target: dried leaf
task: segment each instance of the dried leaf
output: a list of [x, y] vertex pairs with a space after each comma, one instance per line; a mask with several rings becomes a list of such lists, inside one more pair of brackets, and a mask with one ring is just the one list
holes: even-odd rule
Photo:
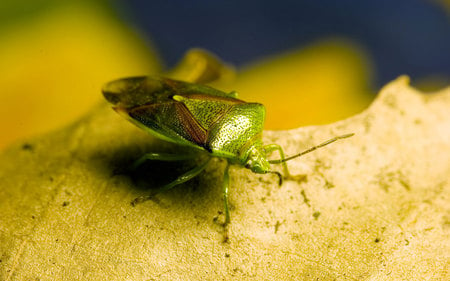
[[342, 133], [355, 133], [354, 137], [333, 144], [289, 163], [292, 174], [307, 176], [303, 180], [287, 181], [280, 188], [274, 175], [256, 175], [243, 168], [232, 168], [230, 197], [232, 221], [229, 227], [228, 241], [223, 243], [223, 229], [214, 218], [223, 219], [221, 189], [223, 161], [214, 161], [199, 178], [158, 196], [155, 200], [132, 207], [129, 203], [159, 181], [174, 177], [183, 166], [161, 167], [159, 163], [148, 165], [135, 176], [124, 172], [128, 164], [146, 151], [175, 150], [179, 149], [148, 136], [118, 116], [104, 103], [80, 121], [62, 130], [12, 146], [0, 155], [0, 280], [208, 280], [235, 279], [404, 280], [421, 279], [448, 280], [450, 213], [450, 88], [434, 94], [423, 95], [407, 85], [409, 79], [401, 77], [384, 88], [370, 107], [359, 115], [327, 126], [307, 127], [289, 131], [265, 131], [264, 141], [280, 143], [288, 155]]

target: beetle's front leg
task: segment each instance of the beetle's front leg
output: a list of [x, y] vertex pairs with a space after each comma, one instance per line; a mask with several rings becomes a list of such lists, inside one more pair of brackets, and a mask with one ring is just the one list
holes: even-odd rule
[[[208, 158], [206, 161], [181, 175], [173, 181], [159, 188], [154, 192], [152, 194], [135, 198], [131, 203], [132, 206], [152, 199], [155, 194], [166, 191], [193, 178], [205, 169], [211, 158]], [[150, 157], [154, 157], [150, 155], [157, 155], [161, 156], [163, 154], [155, 153], [151, 153], [145, 155], [139, 159], [134, 163], [142, 164], [143, 161], [151, 159], [151, 160], [172, 161], [185, 160], [191, 158], [186, 158], [182, 155], [164, 154], [164, 157], [157, 158], [148, 158]]]
[[[280, 155], [281, 160], [283, 160], [285, 159], [285, 155], [283, 150], [281, 146], [277, 144], [268, 144], [263, 147], [266, 153], [266, 155], [274, 151], [278, 151]], [[282, 162], [283, 168], [284, 177], [287, 178], [291, 178], [286, 162]]]
[[[290, 180], [294, 180], [299, 181], [303, 180], [307, 177], [304, 175], [294, 175], [296, 176], [291, 175], [288, 169], [287, 164], [285, 161], [286, 158], [283, 150], [281, 146], [277, 144], [268, 144], [270, 145], [266, 145], [263, 147], [265, 150], [266, 154], [268, 154], [274, 151], [278, 151], [280, 155], [280, 160], [277, 160], [277, 164], [281, 163], [283, 166], [283, 174], [284, 172], [283, 178]], [[269, 163], [271, 162], [270, 160]]]

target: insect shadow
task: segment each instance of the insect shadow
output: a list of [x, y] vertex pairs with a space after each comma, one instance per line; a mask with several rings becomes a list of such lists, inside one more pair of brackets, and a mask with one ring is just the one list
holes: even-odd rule
[[[210, 193], [215, 192], [210, 188], [203, 188], [204, 185], [200, 184], [203, 179], [203, 174], [177, 186], [176, 191], [172, 192], [160, 192], [160, 187], [172, 182], [182, 174], [197, 166], [206, 157], [200, 153], [192, 153], [192, 151], [185, 151], [180, 147], [176, 145], [157, 143], [151, 146], [146, 146], [141, 150], [134, 147], [123, 147], [115, 152], [109, 161], [113, 169], [113, 176], [124, 176], [130, 179], [132, 183], [132, 188], [141, 193], [149, 194], [148, 199], [162, 206], [160, 198], [169, 198], [175, 204], [181, 205], [185, 203], [186, 196], [195, 192], [195, 198], [202, 201], [202, 197], [209, 197]], [[185, 155], [189, 152], [193, 158], [182, 161], [146, 161], [134, 167], [136, 159], [143, 155], [143, 151], [158, 151], [164, 153], [178, 154]], [[132, 206], [136, 205], [136, 201], [129, 201]], [[220, 194], [220, 189], [216, 191]]]

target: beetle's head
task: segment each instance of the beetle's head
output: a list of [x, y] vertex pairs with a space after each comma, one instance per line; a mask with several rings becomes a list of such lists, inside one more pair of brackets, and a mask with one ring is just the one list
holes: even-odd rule
[[270, 170], [270, 163], [266, 156], [266, 152], [262, 147], [261, 145], [256, 145], [251, 148], [246, 161], [245, 166], [247, 168], [251, 170], [252, 172], [260, 174], [272, 173], [277, 175], [279, 179], [279, 185], [281, 185], [283, 179], [282, 175], [278, 171], [274, 171]]
[[245, 164], [245, 167], [251, 170], [252, 172], [260, 174], [264, 174], [269, 172], [270, 170], [270, 164], [266, 157], [266, 156], [265, 152], [261, 150], [263, 149], [258, 149], [257, 147], [253, 147], [250, 151]]

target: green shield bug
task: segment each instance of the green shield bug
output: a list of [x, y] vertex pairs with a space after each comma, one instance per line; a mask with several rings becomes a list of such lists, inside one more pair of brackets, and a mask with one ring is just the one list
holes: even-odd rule
[[[170, 183], [161, 187], [158, 191], [164, 191], [189, 180], [196, 176], [205, 169], [209, 161], [213, 157], [225, 158], [228, 162], [224, 172], [223, 186], [225, 225], [230, 222], [230, 215], [228, 206], [229, 164], [237, 164], [259, 174], [273, 173], [279, 177], [280, 186], [283, 178], [280, 173], [271, 169], [270, 164], [282, 164], [285, 176], [289, 176], [286, 161], [303, 155], [340, 139], [349, 137], [354, 134], [348, 134], [336, 137], [302, 152], [286, 158], [282, 148], [276, 144], [263, 145], [262, 134], [265, 117], [265, 107], [258, 103], [248, 103], [238, 99], [236, 92], [226, 93], [204, 85], [179, 81], [161, 77], [145, 76], [120, 79], [107, 83], [102, 89], [104, 96], [113, 106], [115, 110], [140, 128], [161, 139], [181, 145], [188, 146], [195, 150], [206, 152], [208, 156], [206, 161], [180, 176]], [[193, 155], [181, 155], [162, 153], [147, 153], [134, 163], [133, 167], [137, 167], [147, 160], [172, 161], [191, 159]], [[268, 154], [277, 150], [282, 159], [274, 160], [268, 160]], [[148, 200], [152, 196], [144, 196], [134, 199], [132, 205]]]

